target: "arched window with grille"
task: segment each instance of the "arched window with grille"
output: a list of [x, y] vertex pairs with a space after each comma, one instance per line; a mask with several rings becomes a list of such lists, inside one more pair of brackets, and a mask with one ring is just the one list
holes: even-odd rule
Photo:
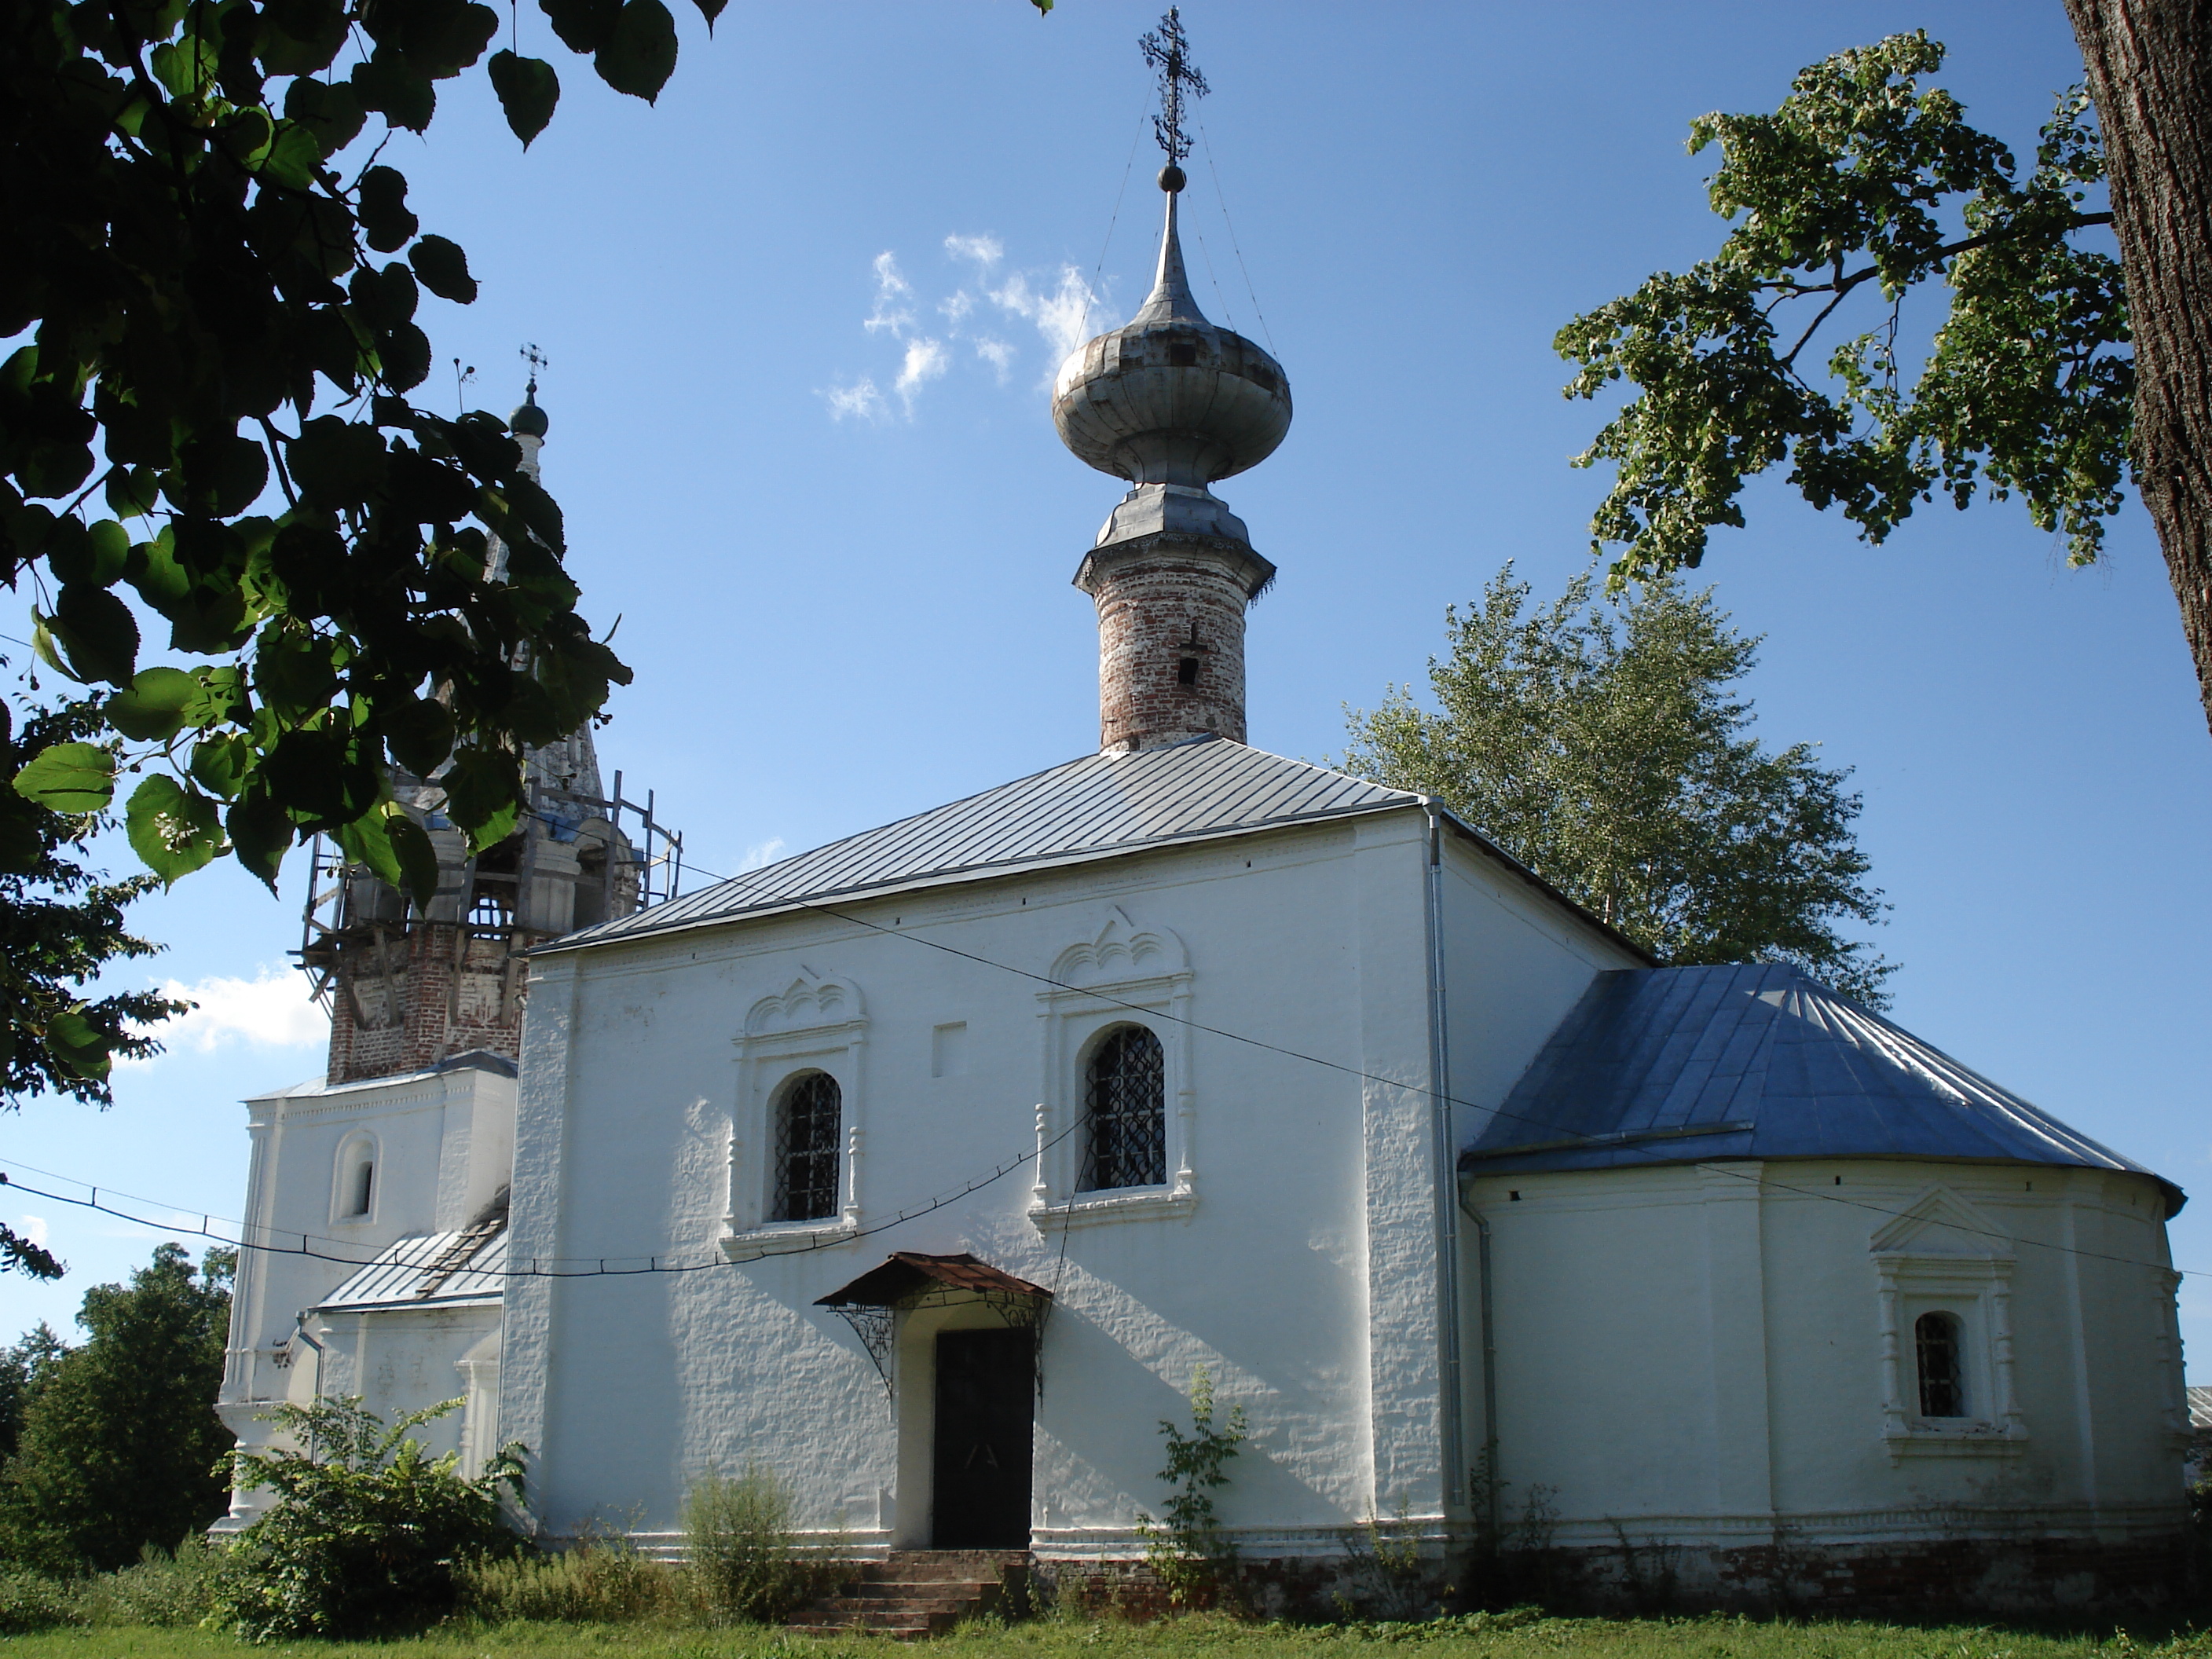
[[1166, 1180], [1164, 1058], [1158, 1037], [1144, 1027], [1127, 1024], [1111, 1030], [1093, 1051], [1086, 1071], [1086, 1130], [1079, 1190], [1102, 1190], [1162, 1185]]
[[819, 1071], [803, 1073], [784, 1087], [775, 1113], [775, 1188], [769, 1218], [780, 1221], [827, 1218], [837, 1214], [839, 1196], [839, 1152], [842, 1096], [836, 1079]]
[[1922, 1314], [1915, 1322], [1914, 1331], [1917, 1354], [1920, 1416], [1933, 1419], [1953, 1419], [1968, 1416], [1963, 1367], [1960, 1320], [1954, 1315], [1939, 1311]]

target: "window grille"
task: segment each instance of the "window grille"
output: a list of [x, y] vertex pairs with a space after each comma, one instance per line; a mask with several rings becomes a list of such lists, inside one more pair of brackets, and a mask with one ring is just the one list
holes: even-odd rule
[[1086, 1114], [1088, 1128], [1080, 1188], [1092, 1190], [1160, 1185], [1166, 1182], [1164, 1054], [1158, 1036], [1142, 1027], [1127, 1026], [1112, 1032], [1096, 1051], [1089, 1065]]
[[512, 912], [508, 897], [505, 894], [479, 889], [474, 896], [468, 919], [468, 925], [474, 929], [505, 931], [511, 924]]
[[1921, 1315], [1915, 1322], [1920, 1413], [1924, 1418], [1961, 1418], [1967, 1415], [1960, 1359], [1960, 1323], [1955, 1316], [1941, 1311]]
[[772, 1220], [823, 1219], [837, 1213], [839, 1190], [839, 1146], [842, 1095], [836, 1079], [817, 1071], [796, 1080], [786, 1091], [776, 1118], [775, 1189]]

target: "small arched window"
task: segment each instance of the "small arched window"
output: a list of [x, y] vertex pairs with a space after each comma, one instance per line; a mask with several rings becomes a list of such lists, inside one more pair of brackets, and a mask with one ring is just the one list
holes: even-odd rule
[[1161, 1185], [1166, 1179], [1164, 1054], [1158, 1036], [1143, 1027], [1130, 1025], [1114, 1030], [1096, 1048], [1087, 1066], [1086, 1134], [1080, 1189], [1097, 1190]]
[[373, 1212], [376, 1178], [376, 1147], [374, 1140], [363, 1136], [349, 1140], [341, 1151], [337, 1169], [335, 1212], [340, 1218], [356, 1220], [368, 1219]]
[[838, 1156], [842, 1097], [836, 1079], [823, 1073], [812, 1071], [797, 1079], [784, 1090], [775, 1114], [775, 1189], [771, 1220], [823, 1219], [837, 1213], [839, 1190]]
[[1954, 1314], [1931, 1311], [1917, 1317], [1914, 1328], [1917, 1363], [1920, 1413], [1924, 1418], [1956, 1419], [1968, 1415], [1961, 1356], [1960, 1322]]

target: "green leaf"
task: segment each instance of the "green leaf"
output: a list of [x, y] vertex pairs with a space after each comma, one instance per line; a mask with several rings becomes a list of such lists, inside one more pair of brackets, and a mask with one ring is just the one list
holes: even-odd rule
[[187, 708], [201, 699], [204, 687], [191, 675], [173, 667], [158, 666], [137, 672], [129, 688], [107, 698], [102, 710], [112, 726], [133, 741], [164, 742], [177, 734], [185, 724]]
[[459, 750], [449, 770], [438, 781], [447, 791], [448, 817], [471, 834], [472, 851], [481, 853], [510, 834], [520, 817], [520, 775], [515, 757], [505, 751], [470, 748]]
[[539, 0], [540, 6], [563, 44], [572, 51], [586, 55], [597, 52], [612, 38], [622, 12], [621, 0]]
[[[380, 252], [395, 252], [414, 237], [419, 227], [419, 220], [405, 205], [407, 183], [403, 174], [390, 167], [380, 165], [368, 167], [359, 179], [357, 216], [370, 249]], [[368, 65], [357, 65], [354, 74], [357, 82]]]
[[616, 90], [653, 102], [676, 66], [679, 49], [673, 18], [660, 0], [625, 0], [611, 36], [595, 54], [594, 66], [600, 77]]
[[415, 698], [392, 707], [388, 703], [380, 712], [388, 750], [393, 760], [419, 777], [428, 778], [452, 753], [455, 729], [450, 709], [434, 698]]
[[437, 296], [460, 304], [472, 303], [477, 296], [477, 284], [468, 270], [464, 249], [447, 239], [433, 234], [421, 236], [410, 251], [409, 262], [420, 283]]
[[380, 879], [396, 890], [401, 889], [404, 876], [389, 836], [388, 820], [380, 807], [348, 823], [338, 825], [334, 834], [347, 860], [367, 866]]
[[255, 760], [251, 742], [242, 734], [230, 733], [206, 737], [194, 745], [187, 769], [193, 780], [213, 794], [226, 800], [235, 799]]
[[88, 682], [98, 678], [122, 687], [130, 684], [140, 641], [138, 626], [128, 606], [107, 589], [77, 584], [65, 584], [58, 596], [54, 615], [47, 620], [49, 629], [61, 646], [78, 678]]
[[[435, 90], [431, 80], [398, 51], [380, 45], [368, 60], [355, 64], [349, 82], [367, 109], [383, 114], [390, 125], [419, 132], [425, 130], [434, 114]], [[394, 251], [401, 243], [371, 242], [379, 252]]]
[[[727, 3], [727, 0], [695, 0], [711, 33], [715, 22]], [[1052, 0], [1042, 0], [1048, 10]]]
[[441, 873], [435, 848], [428, 834], [410, 818], [396, 811], [386, 821], [389, 842], [402, 874], [401, 885], [419, 908], [426, 911], [437, 892]]
[[379, 337], [378, 346], [380, 379], [392, 391], [404, 392], [416, 386], [428, 376], [433, 353], [427, 335], [413, 323], [400, 323]]
[[282, 858], [292, 842], [295, 830], [284, 809], [264, 798], [240, 801], [227, 814], [227, 825], [235, 859], [275, 894]]
[[325, 157], [334, 155], [357, 137], [365, 121], [365, 111], [358, 94], [349, 84], [332, 84], [305, 77], [295, 79], [287, 90], [284, 109], [286, 118], [313, 135]]
[[[47, 844], [33, 804], [18, 795], [0, 795], [0, 872], [21, 875], [33, 872], [46, 853]], [[0, 1065], [5, 1065], [5, 1055], [0, 1055]]]
[[[361, 504], [382, 480], [387, 459], [385, 437], [373, 426], [328, 414], [306, 422], [299, 437], [286, 447], [286, 463], [296, 486], [326, 510]], [[302, 536], [323, 536], [314, 526], [298, 526], [280, 532], [277, 544], [281, 565], [285, 541], [296, 532]], [[342, 544], [330, 538], [331, 550], [342, 553]]]
[[82, 1012], [87, 1005], [81, 1003], [51, 1018], [43, 1034], [46, 1048], [58, 1066], [77, 1076], [94, 1079], [104, 1078], [111, 1072], [112, 1039], [86, 1018]]
[[50, 570], [62, 582], [103, 587], [111, 586], [125, 574], [131, 545], [129, 533], [113, 520], [105, 520], [91, 525], [82, 537], [72, 537], [64, 543], [51, 539], [47, 556]]
[[85, 683], [63, 661], [58, 642], [45, 615], [33, 606], [32, 645], [35, 656], [54, 672], [78, 684]]
[[115, 757], [105, 748], [81, 742], [51, 744], [20, 769], [15, 780], [15, 789], [24, 798], [52, 811], [76, 816], [104, 811], [113, 799]]
[[167, 884], [204, 866], [222, 849], [223, 841], [216, 803], [164, 774], [155, 774], [142, 781], [127, 803], [125, 814], [128, 841], [146, 866]]

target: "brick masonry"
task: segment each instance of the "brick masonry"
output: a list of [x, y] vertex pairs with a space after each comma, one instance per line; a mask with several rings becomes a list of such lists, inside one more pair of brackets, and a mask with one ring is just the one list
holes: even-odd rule
[[1095, 599], [1099, 621], [1101, 748], [1110, 750], [1153, 747], [1208, 732], [1239, 743], [1246, 741], [1244, 647], [1249, 550], [1204, 538], [1159, 536], [1107, 560], [1093, 560], [1079, 580]]
[[[2081, 1537], [1960, 1538], [1892, 1544], [1767, 1545], [1733, 1549], [1654, 1544], [1516, 1551], [1483, 1559], [1462, 1551], [1449, 1561], [1431, 1554], [1414, 1577], [1393, 1583], [1348, 1530], [1341, 1555], [1243, 1559], [1214, 1603], [1271, 1620], [1404, 1619], [1512, 1605], [1540, 1605], [1553, 1612], [1644, 1615], [1723, 1611], [1787, 1617], [1916, 1620], [1998, 1617], [2105, 1617], [2174, 1610], [2196, 1595], [2189, 1539], [2181, 1533], [2110, 1540]], [[1045, 1593], [1071, 1612], [1146, 1620], [1173, 1611], [1166, 1589], [1142, 1559], [1058, 1560], [1039, 1563]]]
[[512, 935], [453, 923], [416, 921], [404, 928], [393, 923], [374, 938], [348, 940], [338, 947], [328, 1079], [334, 1084], [420, 1070], [456, 1054], [481, 1049], [514, 1059], [518, 1055], [526, 970]]

